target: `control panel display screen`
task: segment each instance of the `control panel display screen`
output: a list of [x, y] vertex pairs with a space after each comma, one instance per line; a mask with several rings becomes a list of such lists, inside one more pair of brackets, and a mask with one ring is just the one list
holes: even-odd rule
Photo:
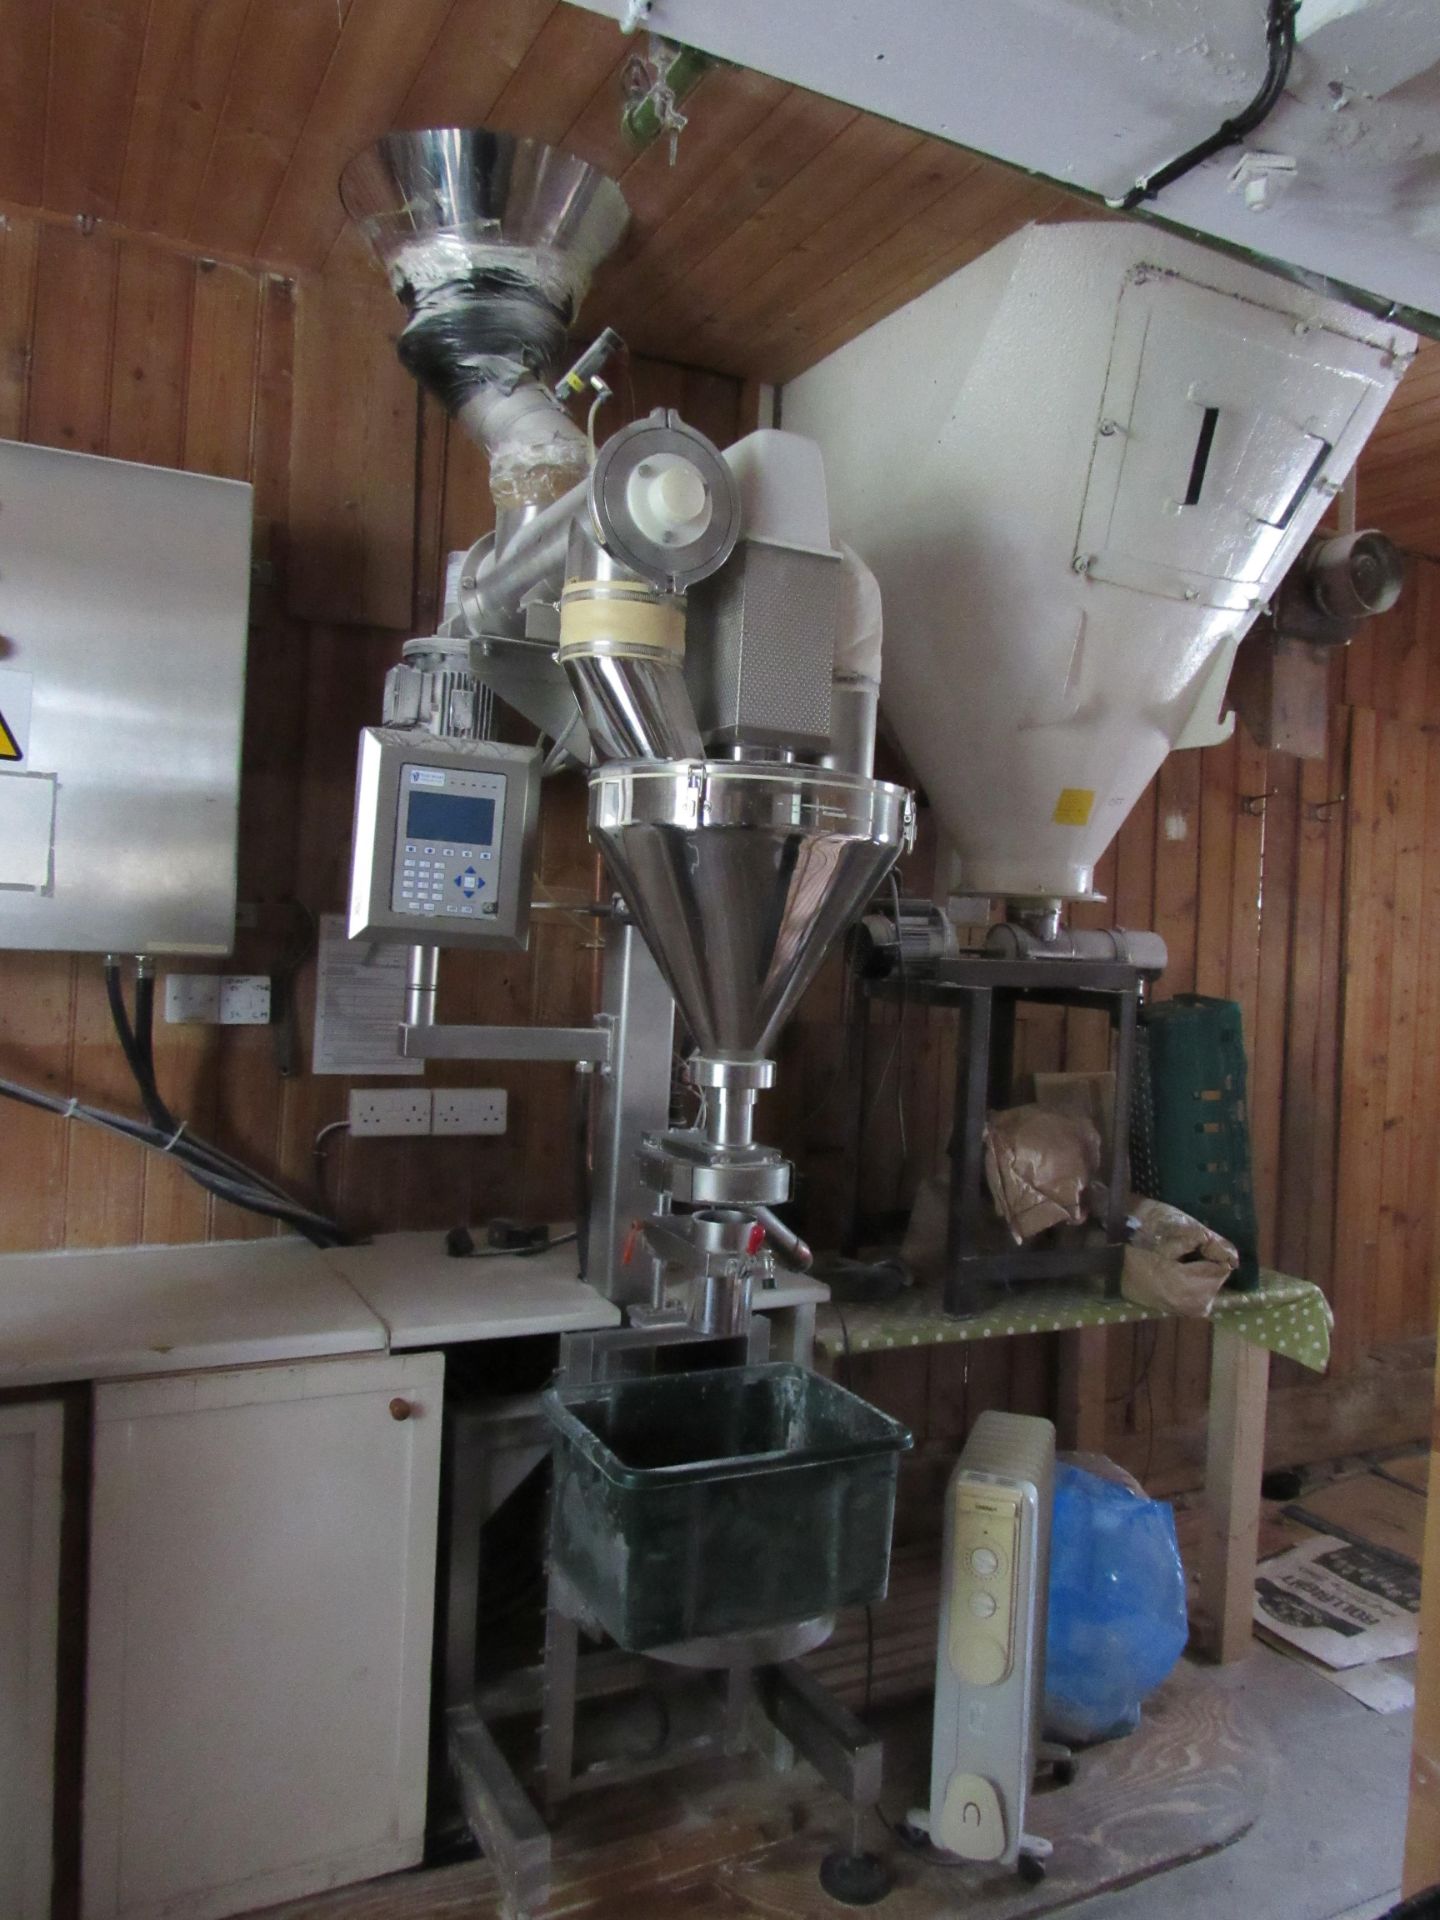
[[494, 920], [500, 911], [507, 776], [490, 769], [403, 763], [396, 816], [391, 907], [396, 912], [445, 919]]
[[409, 797], [405, 829], [410, 840], [462, 842], [472, 847], [492, 845], [495, 820], [495, 800], [491, 798], [441, 792], [412, 791]]

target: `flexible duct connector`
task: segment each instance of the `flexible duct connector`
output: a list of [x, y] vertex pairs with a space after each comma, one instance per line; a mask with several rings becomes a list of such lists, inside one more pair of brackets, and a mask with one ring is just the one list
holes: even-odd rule
[[518, 509], [537, 508], [563, 496], [583, 480], [588, 468], [588, 448], [585, 436], [544, 386], [528, 374], [514, 388], [488, 384], [480, 386], [463, 403], [454, 417], [467, 434], [484, 446], [489, 458], [489, 482], [498, 517]]
[[391, 254], [387, 274], [409, 317], [396, 345], [402, 364], [489, 454], [491, 486], [498, 510], [549, 501], [569, 490], [587, 469], [586, 438], [538, 379], [561, 355], [585, 289], [585, 276], [554, 251], [486, 241], [474, 235], [438, 229], [414, 239]]

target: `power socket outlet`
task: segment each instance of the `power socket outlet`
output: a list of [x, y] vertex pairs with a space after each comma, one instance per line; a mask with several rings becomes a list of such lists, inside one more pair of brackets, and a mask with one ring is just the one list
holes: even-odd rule
[[363, 1088], [350, 1090], [348, 1117], [351, 1136], [368, 1136], [428, 1135], [432, 1129], [432, 1092], [426, 1088], [384, 1089]]
[[271, 1014], [271, 981], [269, 975], [224, 975], [181, 973], [165, 976], [164, 1017], [169, 1024], [269, 1025]]
[[269, 976], [236, 976], [221, 976], [219, 999], [219, 1022], [223, 1025], [269, 1025], [271, 1018], [271, 981]]
[[438, 1135], [494, 1135], [506, 1132], [508, 1117], [508, 1095], [504, 1089], [464, 1089], [460, 1090], [437, 1090], [433, 1097], [433, 1132]]

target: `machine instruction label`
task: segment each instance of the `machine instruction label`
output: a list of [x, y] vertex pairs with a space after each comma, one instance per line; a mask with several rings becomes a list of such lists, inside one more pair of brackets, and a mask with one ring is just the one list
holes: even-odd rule
[[1089, 824], [1095, 800], [1094, 790], [1066, 788], [1061, 790], [1052, 818], [1053, 824], [1083, 827]]
[[312, 1070], [315, 1074], [422, 1075], [425, 1063], [404, 1059], [398, 1052], [398, 1027], [404, 1018], [408, 945], [348, 939], [343, 915], [327, 914], [320, 918], [316, 1013]]

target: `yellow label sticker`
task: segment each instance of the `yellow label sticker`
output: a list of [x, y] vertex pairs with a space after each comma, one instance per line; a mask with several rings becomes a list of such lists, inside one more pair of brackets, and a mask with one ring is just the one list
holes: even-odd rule
[[0, 714], [0, 761], [19, 761], [23, 759], [23, 750], [14, 732], [9, 726], [1, 712]]
[[1066, 788], [1061, 790], [1052, 818], [1054, 824], [1081, 827], [1089, 824], [1095, 798], [1094, 790]]

